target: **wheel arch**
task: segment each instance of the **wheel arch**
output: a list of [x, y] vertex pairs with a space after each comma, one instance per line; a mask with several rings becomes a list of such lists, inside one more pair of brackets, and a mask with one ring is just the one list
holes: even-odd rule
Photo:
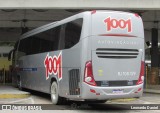
[[50, 86], [52, 83], [52, 82], [56, 81], [58, 85], [57, 78], [56, 77], [52, 77], [50, 81]]
[[[56, 81], [57, 85], [59, 85], [59, 84], [56, 77], [52, 77], [50, 80], [50, 87], [49, 85], [50, 89], [49, 88], [51, 94], [51, 86], [54, 81], [55, 83]], [[60, 86], [58, 86], [58, 87], [59, 87]]]

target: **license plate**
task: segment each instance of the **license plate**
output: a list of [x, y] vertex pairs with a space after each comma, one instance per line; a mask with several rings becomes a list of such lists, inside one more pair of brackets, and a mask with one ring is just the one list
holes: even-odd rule
[[115, 89], [111, 92], [115, 94], [120, 94], [125, 93], [123, 91], [125, 90], [122, 89]]

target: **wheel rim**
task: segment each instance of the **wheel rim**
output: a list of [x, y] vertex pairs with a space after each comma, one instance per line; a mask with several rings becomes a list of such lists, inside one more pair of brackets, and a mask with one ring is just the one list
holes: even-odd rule
[[21, 89], [21, 80], [19, 78], [18, 83], [18, 88]]
[[51, 87], [51, 95], [52, 101], [53, 103], [57, 103], [57, 92], [58, 94], [57, 88], [57, 84], [54, 82]]
[[54, 86], [52, 86], [51, 95], [52, 93], [52, 97], [55, 101], [56, 97], [56, 87]]

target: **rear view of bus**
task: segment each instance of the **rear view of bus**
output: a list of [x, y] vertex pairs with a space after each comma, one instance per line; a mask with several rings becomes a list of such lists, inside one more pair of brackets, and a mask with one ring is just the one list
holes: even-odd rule
[[92, 47], [87, 51], [88, 57], [84, 69], [83, 88], [83, 92], [82, 97], [85, 99], [89, 99], [104, 100], [116, 98], [123, 98], [138, 97], [142, 96], [143, 89], [144, 75], [144, 36], [143, 25], [142, 20], [140, 16], [136, 14], [123, 12], [107, 11], [92, 11], [91, 14], [91, 33], [88, 39], [88, 47]]

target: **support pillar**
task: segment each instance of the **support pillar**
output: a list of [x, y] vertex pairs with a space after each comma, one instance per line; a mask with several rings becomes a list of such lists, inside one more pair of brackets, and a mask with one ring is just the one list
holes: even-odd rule
[[159, 80], [159, 76], [158, 72], [159, 68], [158, 70], [159, 65], [159, 61], [158, 48], [158, 29], [156, 28], [152, 28], [152, 36], [151, 43], [152, 41], [151, 55], [151, 82], [150, 80], [151, 84], [151, 85], [155, 85], [158, 84]]

